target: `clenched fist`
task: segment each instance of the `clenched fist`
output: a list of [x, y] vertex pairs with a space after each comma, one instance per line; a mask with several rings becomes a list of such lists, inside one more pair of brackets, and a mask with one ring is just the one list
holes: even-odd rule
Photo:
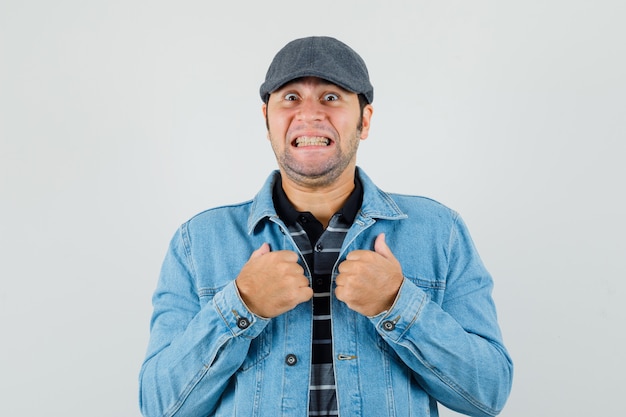
[[364, 250], [358, 250], [349, 253], [344, 261], [339, 266], [339, 274], [336, 278], [337, 286], [335, 292], [337, 298], [347, 304], [349, 308], [363, 315], [371, 317], [391, 308], [404, 279], [401, 266], [385, 242], [385, 234], [379, 234], [376, 239], [374, 245], [374, 251]]
[[305, 275], [303, 269], [298, 263], [298, 256], [295, 252], [286, 250], [271, 252], [268, 244], [264, 243], [260, 248], [254, 251], [236, 279], [236, 285], [244, 302], [251, 312], [261, 317], [268, 318], [275, 317], [292, 309], [299, 304], [312, 298], [313, 292]]

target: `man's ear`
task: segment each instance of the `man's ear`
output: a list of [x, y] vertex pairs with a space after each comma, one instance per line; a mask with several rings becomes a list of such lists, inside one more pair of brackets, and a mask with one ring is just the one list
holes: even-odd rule
[[371, 120], [373, 113], [373, 108], [371, 104], [367, 104], [363, 109], [362, 121], [360, 139], [363, 140], [367, 139], [369, 132]]
[[267, 135], [266, 135], [268, 140], [270, 139], [269, 130], [269, 126], [267, 110], [267, 103], [263, 103], [262, 107], [262, 111], [266, 126], [267, 131]]

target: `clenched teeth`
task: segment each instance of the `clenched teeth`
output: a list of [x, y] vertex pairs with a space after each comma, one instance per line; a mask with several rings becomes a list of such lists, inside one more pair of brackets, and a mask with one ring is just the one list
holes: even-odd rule
[[328, 146], [330, 142], [329, 139], [322, 137], [315, 137], [303, 136], [297, 138], [295, 142], [296, 147], [307, 146]]

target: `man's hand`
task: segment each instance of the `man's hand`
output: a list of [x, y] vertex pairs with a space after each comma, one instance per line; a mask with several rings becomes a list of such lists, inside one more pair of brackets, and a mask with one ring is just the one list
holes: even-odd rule
[[237, 288], [244, 302], [251, 312], [259, 316], [267, 318], [275, 317], [292, 309], [299, 304], [312, 298], [313, 292], [308, 280], [304, 275], [303, 268], [297, 263], [298, 255], [294, 252], [285, 250], [281, 251], [271, 252], [268, 244], [264, 243], [260, 248], [254, 251], [236, 279]]
[[379, 234], [376, 239], [374, 245], [374, 251], [362, 250], [353, 251], [347, 255], [346, 260], [339, 265], [339, 274], [336, 278], [337, 286], [335, 292], [337, 298], [347, 304], [349, 308], [363, 315], [371, 317], [391, 308], [404, 279], [401, 266], [385, 242], [385, 234]]

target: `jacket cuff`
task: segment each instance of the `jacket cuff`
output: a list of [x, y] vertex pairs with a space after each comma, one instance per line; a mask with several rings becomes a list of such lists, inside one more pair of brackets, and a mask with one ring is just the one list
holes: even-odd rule
[[417, 320], [423, 307], [428, 301], [428, 297], [426, 293], [409, 280], [405, 278], [394, 303], [390, 309], [370, 318], [376, 329], [383, 338], [398, 342], [402, 337]]
[[262, 332], [269, 322], [269, 320], [258, 316], [249, 311], [240, 296], [236, 286], [235, 281], [232, 281], [218, 293], [214, 296], [213, 301], [215, 307], [225, 324], [234, 336], [240, 336], [252, 339], [256, 337]]

